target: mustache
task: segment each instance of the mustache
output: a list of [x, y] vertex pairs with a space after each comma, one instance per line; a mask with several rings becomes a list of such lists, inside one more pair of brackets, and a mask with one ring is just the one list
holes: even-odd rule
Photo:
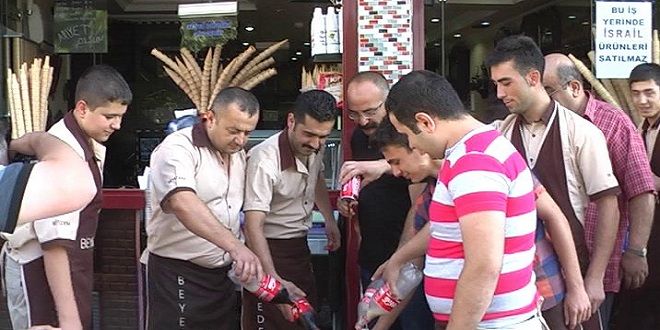
[[358, 125], [359, 128], [363, 130], [367, 129], [371, 129], [379, 127], [378, 126], [378, 124], [373, 122], [370, 122], [365, 125]]
[[320, 150], [320, 148], [316, 148], [312, 146], [307, 144], [303, 144], [303, 147], [306, 148], [311, 149], [315, 152], [318, 153]]

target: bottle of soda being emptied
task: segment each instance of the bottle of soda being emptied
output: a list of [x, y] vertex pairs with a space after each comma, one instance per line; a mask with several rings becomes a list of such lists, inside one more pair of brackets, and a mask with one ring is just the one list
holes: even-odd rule
[[401, 301], [409, 296], [422, 281], [423, 275], [421, 271], [412, 263], [408, 262], [401, 269], [395, 285], [397, 286], [393, 289], [386, 283], [382, 284], [372, 283], [375, 287], [380, 286], [373, 294], [369, 302], [369, 306], [365, 313], [361, 313], [354, 329], [361, 330], [368, 326], [370, 321], [377, 317], [391, 312]]
[[[372, 298], [377, 291], [385, 284], [384, 280], [381, 278], [376, 280], [372, 281], [366, 289], [358, 305], [358, 324], [364, 323], [363, 327], [369, 327], [374, 326], [367, 319], [367, 315]], [[358, 329], [356, 324], [356, 329], [361, 330], [364, 328]], [[363, 319], [365, 320], [360, 323]]]
[[233, 267], [228, 273], [228, 276], [235, 284], [240, 285], [262, 301], [277, 304], [287, 304], [292, 306], [292, 312], [295, 321], [300, 321], [307, 330], [318, 330], [315, 320], [315, 311], [309, 302], [303, 297], [292, 297], [282, 283], [272, 276], [266, 273], [259, 281], [255, 277], [251, 277], [247, 282], [242, 282], [236, 275]]

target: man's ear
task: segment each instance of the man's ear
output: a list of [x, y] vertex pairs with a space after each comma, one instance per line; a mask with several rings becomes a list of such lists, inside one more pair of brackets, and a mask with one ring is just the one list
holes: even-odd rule
[[427, 133], [431, 133], [435, 130], [436, 126], [435, 120], [428, 114], [424, 112], [419, 112], [414, 115], [414, 117], [416, 121], [417, 128], [423, 132]]
[[575, 97], [581, 96], [583, 92], [583, 88], [582, 86], [579, 82], [575, 80], [571, 80], [567, 85], [567, 88], [569, 88], [569, 90], [572, 96]]
[[534, 70], [532, 69], [527, 73], [526, 77], [527, 81], [530, 86], [536, 86], [542, 84], [541, 78], [543, 78], [538, 70]]
[[79, 116], [83, 119], [90, 110], [86, 101], [82, 100], [78, 100], [75, 105], [73, 111]]
[[294, 129], [295, 123], [295, 117], [293, 113], [291, 112], [290, 111], [287, 115], [287, 129], [291, 131], [292, 130]]

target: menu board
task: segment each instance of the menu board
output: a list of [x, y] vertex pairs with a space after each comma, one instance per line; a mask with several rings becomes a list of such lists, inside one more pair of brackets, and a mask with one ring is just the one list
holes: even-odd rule
[[55, 36], [54, 40], [56, 53], [107, 53], [107, 13], [105, 1], [91, 0], [58, 0], [55, 5], [54, 20]]

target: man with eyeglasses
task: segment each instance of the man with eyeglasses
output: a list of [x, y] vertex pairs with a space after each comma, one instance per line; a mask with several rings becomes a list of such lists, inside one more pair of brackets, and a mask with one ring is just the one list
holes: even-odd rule
[[[611, 256], [605, 273], [604, 284], [606, 298], [601, 307], [601, 314], [605, 322], [609, 321], [615, 293], [618, 293], [623, 279], [623, 289], [638, 289], [645, 281], [648, 274], [648, 266], [645, 252], [653, 219], [654, 199], [654, 182], [650, 167], [645, 154], [644, 144], [634, 124], [624, 112], [612, 105], [596, 99], [593, 95], [584, 89], [582, 77], [572, 61], [564, 54], [554, 53], [545, 56], [545, 70], [542, 82], [547, 92], [554, 100], [588, 120], [599, 128], [605, 136], [615, 176], [623, 190], [618, 199], [620, 218], [614, 251]], [[598, 221], [597, 205], [591, 202], [586, 210], [585, 225], [585, 234], [588, 248], [593, 250], [595, 229]], [[628, 234], [628, 242], [624, 243]]]
[[[350, 203], [340, 200], [337, 204], [340, 213], [347, 217], [357, 214], [357, 228], [361, 236], [358, 260], [362, 285], [365, 289], [371, 281], [371, 277], [378, 267], [390, 257], [397, 248], [402, 233], [407, 212], [411, 206], [408, 188], [409, 183], [406, 179], [394, 177], [391, 173], [391, 168], [378, 148], [371, 145], [369, 139], [375, 132], [377, 127], [387, 115], [384, 104], [389, 92], [389, 84], [381, 74], [376, 72], [361, 72], [354, 76], [348, 83], [346, 97], [346, 110], [350, 119], [358, 126], [351, 138], [351, 148], [353, 160], [344, 162], [340, 172], [340, 183], [344, 183], [357, 175], [363, 179], [358, 201]], [[395, 322], [389, 329], [428, 329], [433, 327], [433, 321], [429, 312], [426, 318], [416, 313], [425, 310], [411, 304], [402, 313], [400, 317], [401, 322]], [[428, 326], [420, 321], [429, 320]]]

